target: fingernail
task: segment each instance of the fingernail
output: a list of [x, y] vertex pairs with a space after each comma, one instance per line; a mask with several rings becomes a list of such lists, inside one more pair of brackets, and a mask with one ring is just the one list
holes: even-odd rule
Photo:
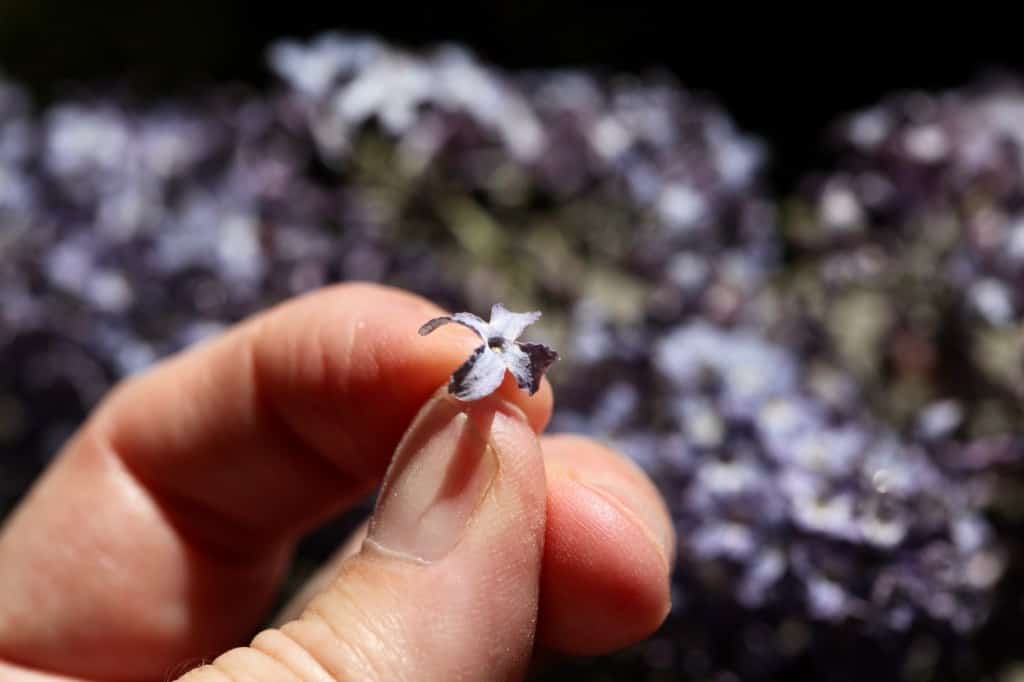
[[463, 403], [441, 393], [427, 403], [415, 419], [399, 445], [386, 475], [369, 530], [368, 544], [405, 557], [424, 562], [436, 561], [447, 555], [458, 543], [498, 472], [498, 458], [493, 445], [493, 433], [500, 430], [505, 420], [525, 420], [518, 409], [495, 397], [471, 403]]
[[666, 516], [662, 510], [652, 508], [650, 502], [639, 497], [615, 480], [588, 479], [578, 481], [583, 485], [624, 511], [641, 529], [652, 542], [669, 567], [671, 566], [674, 549], [674, 535], [673, 530], [666, 521]]

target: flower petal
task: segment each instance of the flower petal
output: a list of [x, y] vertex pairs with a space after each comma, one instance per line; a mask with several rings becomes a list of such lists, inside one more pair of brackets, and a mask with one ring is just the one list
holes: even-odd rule
[[470, 313], [463, 312], [450, 316], [444, 316], [433, 319], [422, 325], [418, 331], [419, 335], [424, 336], [430, 333], [439, 327], [449, 323], [455, 323], [472, 329], [482, 340], [487, 341], [491, 334], [488, 324], [478, 317]]
[[502, 354], [509, 369], [517, 381], [519, 387], [527, 390], [531, 396], [539, 389], [541, 379], [548, 367], [559, 358], [558, 353], [544, 344], [526, 343], [517, 343], [506, 349]]
[[541, 316], [541, 312], [515, 313], [506, 309], [501, 303], [492, 306], [489, 323], [492, 334], [499, 335], [510, 342], [516, 341], [526, 328], [538, 320]]
[[469, 401], [480, 399], [490, 394], [498, 388], [503, 380], [506, 369], [506, 365], [501, 355], [493, 351], [485, 344], [477, 348], [465, 363], [454, 372], [449, 383], [449, 392], [460, 400]]

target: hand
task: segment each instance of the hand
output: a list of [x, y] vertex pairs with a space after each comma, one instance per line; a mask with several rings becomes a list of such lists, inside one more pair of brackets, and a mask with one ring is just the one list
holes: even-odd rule
[[[624, 458], [583, 437], [541, 436], [552, 406], [550, 385], [529, 398], [508, 379], [498, 392], [480, 402], [460, 403], [438, 389], [478, 341], [469, 332], [454, 328], [423, 338], [416, 328], [440, 311], [413, 295], [368, 285], [341, 285], [286, 303], [117, 387], [100, 405], [11, 517], [0, 535], [0, 678], [14, 682], [68, 680], [166, 680], [204, 661], [183, 678], [191, 682], [242, 680], [501, 680], [522, 678], [536, 646], [568, 654], [595, 654], [619, 648], [652, 633], [669, 609], [669, 572], [675, 544], [667, 512], [651, 482]], [[284, 577], [295, 541], [305, 532], [367, 495], [384, 479], [382, 493], [360, 550], [358, 539], [310, 585], [288, 622], [257, 634], [246, 647], [227, 650], [244, 642], [258, 629]]]

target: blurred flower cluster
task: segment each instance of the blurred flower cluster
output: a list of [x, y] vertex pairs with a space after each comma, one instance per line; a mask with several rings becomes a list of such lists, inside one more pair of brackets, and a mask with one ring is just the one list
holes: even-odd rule
[[793, 302], [813, 324], [836, 358], [853, 371], [875, 407], [906, 428], [931, 402], [946, 401], [932, 413], [948, 415], [950, 428], [969, 436], [1008, 432], [1024, 418], [1024, 296], [1020, 285], [1024, 276], [1024, 93], [1018, 83], [996, 80], [973, 89], [936, 95], [914, 93], [895, 97], [840, 121], [834, 132], [839, 161], [831, 171], [810, 176], [791, 207], [790, 235], [802, 266], [793, 273]]
[[[328, 35], [306, 44], [280, 42], [269, 57], [281, 84], [269, 94], [236, 90], [142, 107], [107, 97], [60, 102], [36, 113], [16, 86], [0, 82], [0, 437], [1, 513], [112, 383], [281, 299], [337, 280], [375, 280], [417, 291], [453, 309], [483, 313], [497, 300], [516, 310], [544, 310], [536, 336], [563, 351], [551, 374], [559, 397], [553, 427], [610, 439], [657, 480], [681, 536], [672, 616], [657, 638], [621, 656], [633, 679], [770, 679], [817, 674], [857, 641], [877, 652], [830, 676], [927, 679], [985, 623], [1011, 568], [1012, 542], [991, 518], [1021, 449], [1011, 426], [1021, 415], [1024, 234], [1024, 99], [1004, 86], [977, 93], [897, 98], [840, 125], [840, 170], [815, 177], [779, 213], [758, 184], [765, 151], [711, 102], [664, 77], [599, 76], [580, 71], [503, 74], [454, 46], [415, 56], [371, 39]], [[617, 663], [585, 661], [589, 680]], [[969, 680], [980, 664], [958, 660]]]

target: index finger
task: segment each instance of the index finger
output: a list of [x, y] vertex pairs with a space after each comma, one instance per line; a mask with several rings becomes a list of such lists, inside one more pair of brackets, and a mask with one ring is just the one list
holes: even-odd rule
[[[292, 301], [246, 322], [204, 346], [171, 359], [115, 390], [74, 438], [0, 534], [0, 659], [63, 673], [111, 680], [159, 677], [185, 657], [217, 654], [247, 635], [268, 609], [287, 564], [291, 544], [303, 531], [368, 493], [378, 482], [399, 439], [420, 406], [479, 341], [456, 328], [424, 338], [416, 334], [418, 326], [441, 311], [423, 299], [391, 289], [369, 285], [341, 285]], [[550, 413], [551, 393], [547, 384], [531, 398], [507, 380], [501, 389], [524, 410], [534, 428], [541, 431]]]
[[[455, 329], [433, 338], [417, 336], [418, 325], [441, 312], [436, 306], [413, 294], [373, 285], [341, 285], [292, 301], [250, 321], [210, 346], [172, 360], [114, 394], [100, 414], [96, 424], [134, 473], [154, 487], [199, 501], [233, 517], [248, 515], [243, 525], [270, 535], [306, 527], [324, 514], [363, 496], [380, 480], [400, 436], [422, 404], [480, 342], [474, 335]], [[526, 412], [536, 431], [542, 430], [550, 414], [551, 396], [549, 385], [531, 399], [507, 383], [502, 389]], [[304, 452], [323, 477], [289, 478], [303, 472], [295, 452]], [[232, 536], [225, 541], [246, 540]]]

